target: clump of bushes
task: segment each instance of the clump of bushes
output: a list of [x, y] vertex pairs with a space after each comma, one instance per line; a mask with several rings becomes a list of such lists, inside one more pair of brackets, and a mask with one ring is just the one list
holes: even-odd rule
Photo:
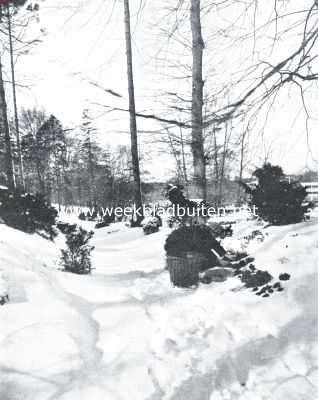
[[9, 298], [8, 294], [4, 294], [6, 295], [0, 295], [0, 305], [2, 306], [7, 303], [9, 302]]
[[76, 225], [76, 229], [66, 234], [66, 249], [62, 249], [61, 263], [65, 271], [66, 271], [78, 274], [87, 274], [91, 273], [91, 253], [94, 248], [95, 247], [87, 244], [94, 234], [94, 231], [87, 231], [81, 227], [77, 226]]
[[102, 220], [96, 223], [95, 228], [97, 229], [109, 226], [111, 223], [115, 222], [115, 215], [107, 215], [103, 216]]
[[77, 227], [77, 224], [72, 224], [64, 222], [58, 222], [56, 225], [59, 230], [64, 234], [66, 235], [71, 233], [75, 231]]
[[85, 221], [87, 217], [86, 215], [87, 214], [82, 211], [78, 216], [78, 217], [81, 221]]
[[[285, 280], [289, 280], [290, 276], [289, 274], [280, 274], [279, 277], [280, 280], [273, 283], [271, 283], [273, 280], [273, 276], [269, 272], [265, 270], [261, 270], [257, 269], [253, 263], [249, 262], [252, 257], [247, 257], [244, 263], [239, 262], [238, 264], [231, 264], [236, 270], [233, 274], [241, 280], [245, 288], [249, 288], [258, 296], [266, 298], [271, 296], [275, 292], [281, 292], [285, 289], [282, 286], [280, 281]], [[245, 264], [248, 262], [248, 265]]]
[[168, 256], [183, 257], [188, 252], [192, 252], [199, 253], [205, 256], [211, 263], [215, 263], [216, 258], [210, 249], [215, 249], [222, 256], [225, 254], [224, 250], [216, 239], [211, 228], [205, 225], [194, 225], [190, 226], [183, 226], [171, 232], [166, 241], [164, 247]]
[[4, 223], [11, 227], [21, 230], [28, 233], [33, 233], [38, 232], [51, 239], [52, 239], [57, 235], [54, 227], [58, 211], [48, 203], [41, 194], [35, 194], [35, 195], [27, 193], [11, 192], [7, 190], [0, 190], [0, 216]]
[[286, 178], [281, 167], [272, 165], [268, 163], [259, 168], [252, 174], [258, 179], [258, 183], [255, 188], [251, 188], [242, 183], [246, 190], [251, 196], [251, 205], [257, 207], [256, 211], [259, 216], [265, 221], [275, 225], [281, 225], [295, 223], [302, 221], [309, 206], [303, 204], [307, 194], [306, 189], [298, 182], [289, 182]]
[[265, 285], [270, 282], [273, 278], [268, 272], [269, 271], [264, 271], [256, 269], [252, 271], [248, 270], [242, 272], [239, 276], [241, 280], [245, 285], [245, 287], [250, 288], [257, 287]]
[[99, 217], [99, 215], [98, 211], [94, 209], [93, 211], [89, 211], [85, 212], [83, 211], [79, 214], [78, 218], [83, 221], [97, 221]]

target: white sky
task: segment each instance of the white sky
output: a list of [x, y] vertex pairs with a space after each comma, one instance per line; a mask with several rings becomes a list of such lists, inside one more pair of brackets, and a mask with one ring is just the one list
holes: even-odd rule
[[[30, 88], [19, 91], [19, 105], [26, 107], [33, 106], [44, 107], [47, 113], [53, 113], [67, 126], [75, 126], [79, 124], [83, 108], [89, 106], [93, 109], [103, 144], [129, 143], [128, 131], [129, 127], [129, 119], [127, 113], [104, 114], [105, 109], [93, 105], [93, 102], [127, 108], [127, 89], [122, 1], [104, 0], [46, 0], [41, 3], [40, 22], [32, 24], [29, 30], [29, 37], [38, 36], [41, 27], [48, 32], [42, 38], [42, 43], [36, 46], [31, 53], [18, 59], [17, 66], [18, 78], [22, 83], [27, 82]], [[131, 0], [133, 37], [135, 83], [137, 111], [145, 111], [166, 117], [164, 104], [166, 100], [159, 90], [175, 91], [182, 94], [190, 88], [188, 80], [171, 81], [166, 74], [171, 72], [167, 62], [159, 62], [156, 56], [170, 58], [178, 64], [179, 60], [187, 60], [187, 49], [158, 35], [160, 27], [169, 25], [170, 21], [169, 17], [164, 18], [163, 4], [169, 4], [168, 0], [156, 3], [145, 0]], [[264, 137], [259, 134], [260, 122], [252, 135], [253, 156], [251, 162], [251, 170], [264, 158], [264, 154], [270, 150], [272, 162], [281, 164], [288, 173], [298, 172], [306, 166], [315, 166], [308, 151], [305, 118], [299, 96], [295, 88], [286, 88], [282, 93], [267, 121]], [[245, 57], [247, 48], [239, 44], [236, 48], [228, 50], [224, 49], [227, 38], [210, 39], [212, 21], [214, 29], [226, 27], [239, 10], [232, 9], [231, 14], [221, 13], [204, 19], [203, 26], [206, 47], [205, 56], [205, 70], [206, 74], [216, 71], [216, 82], [208, 81], [210, 91], [222, 79], [241, 67], [233, 62]], [[148, 161], [145, 166], [158, 179], [166, 179], [174, 163], [167, 154], [158, 157], [158, 151], [151, 152], [156, 146], [141, 146], [146, 149]], [[318, 142], [315, 137], [317, 126], [312, 119], [309, 123], [309, 140], [313, 154], [318, 152]], [[122, 95], [123, 99], [118, 99], [91, 86], [86, 80], [94, 80], [104, 87], [114, 90]], [[293, 39], [289, 38], [271, 57], [276, 60], [288, 53]], [[155, 122], [151, 122], [138, 119], [138, 127], [143, 131], [156, 129], [160, 126]], [[264, 40], [258, 43], [256, 57], [262, 59], [269, 56]], [[310, 102], [310, 108], [317, 103], [317, 87], [313, 87]], [[178, 36], [189, 45], [191, 37], [186, 37], [188, 27], [185, 19], [184, 37]], [[249, 20], [247, 18], [246, 25], [233, 28], [233, 35], [240, 30], [248, 29]], [[242, 128], [238, 123], [234, 122], [234, 129], [237, 135]], [[143, 133], [142, 142], [149, 141], [149, 135]], [[266, 16], [262, 14], [256, 17], [263, 20]], [[154, 93], [158, 94], [157, 98], [153, 98]], [[175, 0], [170, 0], [170, 4], [174, 4]], [[303, 5], [309, 1], [302, 0]]]

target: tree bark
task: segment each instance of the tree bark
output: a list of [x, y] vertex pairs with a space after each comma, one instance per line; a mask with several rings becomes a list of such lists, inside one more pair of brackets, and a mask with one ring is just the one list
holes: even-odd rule
[[229, 142], [231, 137], [231, 126], [230, 129], [227, 121], [225, 127], [225, 132], [223, 146], [223, 152], [221, 161], [220, 176], [219, 174], [220, 179], [219, 186], [219, 194], [218, 199], [219, 205], [221, 205], [223, 200], [223, 188], [225, 175], [225, 171], [226, 159], [228, 155]]
[[214, 186], [215, 192], [215, 199], [216, 203], [218, 203], [217, 192], [219, 185], [219, 166], [218, 159], [219, 155], [217, 142], [216, 133], [218, 129], [215, 127], [213, 127], [214, 151], [213, 155], [214, 159], [214, 176], [215, 182]]
[[186, 189], [187, 197], [188, 195], [188, 180], [186, 163], [185, 154], [185, 150], [183, 134], [181, 126], [180, 129], [180, 137], [181, 145], [182, 161], [182, 165], [183, 173]]
[[169, 129], [166, 129], [170, 147], [171, 151], [172, 154], [175, 159], [176, 163], [177, 171], [177, 175], [178, 183], [181, 184], [184, 179], [182, 179], [183, 177], [183, 171], [177, 149], [176, 149], [170, 134]]
[[206, 200], [206, 169], [204, 153], [203, 124], [203, 81], [202, 77], [203, 55], [204, 44], [201, 29], [201, 9], [200, 0], [191, 0], [191, 7], [190, 14], [192, 37], [192, 55], [193, 59], [192, 70], [192, 142], [191, 146], [193, 158], [193, 172], [194, 186], [198, 197]]
[[9, 36], [10, 56], [11, 69], [12, 87], [13, 97], [14, 115], [16, 135], [17, 143], [19, 170], [20, 185], [24, 191], [25, 189], [25, 184], [24, 171], [22, 154], [21, 147], [20, 135], [19, 122], [17, 105], [16, 88], [15, 73], [15, 69], [13, 55], [13, 48], [12, 33], [11, 18], [9, 5], [7, 5], [8, 32]]
[[4, 87], [2, 67], [1, 57], [0, 60], [0, 134], [4, 135], [5, 151], [5, 161], [6, 165], [7, 185], [11, 191], [15, 190], [15, 181], [13, 163], [12, 151], [8, 120], [7, 113], [7, 106]]
[[130, 19], [129, 0], [124, 0], [125, 32], [127, 67], [128, 88], [129, 102], [130, 126], [131, 144], [132, 166], [133, 170], [134, 184], [134, 200], [137, 208], [142, 206], [141, 186], [139, 160], [138, 147], [137, 125], [136, 120], [135, 98], [134, 89], [133, 70], [132, 55], [131, 36]]
[[[245, 158], [244, 160], [245, 152], [245, 142], [247, 131], [247, 130], [243, 132], [241, 140], [240, 149], [240, 161], [239, 178], [239, 182], [241, 182], [243, 178], [243, 173]], [[239, 205], [241, 202], [241, 185], [238, 185], [237, 197], [237, 201]]]

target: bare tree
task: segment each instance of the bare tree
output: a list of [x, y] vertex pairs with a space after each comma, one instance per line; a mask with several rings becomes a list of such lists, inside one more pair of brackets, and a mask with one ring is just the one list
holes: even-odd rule
[[[239, 170], [239, 182], [241, 182], [243, 178], [243, 175], [245, 163], [246, 143], [249, 131], [248, 126], [243, 132], [240, 138], [240, 142], [239, 144], [240, 148], [239, 152], [240, 154], [240, 158], [239, 163], [240, 161]], [[242, 191], [241, 189], [241, 185], [238, 185], [237, 197], [237, 201], [240, 202], [241, 200], [241, 195]]]
[[203, 55], [204, 44], [201, 29], [201, 4], [200, 0], [191, 0], [190, 16], [192, 36], [192, 55], [193, 59], [192, 68], [192, 143], [191, 145], [193, 157], [193, 180], [197, 196], [205, 200], [206, 198], [206, 173], [204, 152], [203, 131], [203, 81], [202, 77]]
[[3, 72], [1, 58], [0, 59], [0, 134], [4, 135], [5, 151], [5, 161], [6, 167], [7, 183], [10, 190], [15, 190], [15, 179], [14, 172], [12, 151], [8, 120], [7, 111], [7, 106], [5, 92], [3, 77]]
[[[25, 158], [25, 173], [26, 189], [29, 191], [40, 191], [44, 192], [44, 171], [41, 165], [41, 158], [38, 149], [38, 138], [37, 134], [40, 128], [48, 118], [44, 111], [35, 108], [31, 109], [22, 109], [20, 117], [20, 125], [22, 137], [21, 138], [21, 149]], [[35, 171], [36, 180], [32, 175], [31, 171]], [[30, 174], [32, 178], [28, 178]], [[31, 142], [32, 146], [29, 146]], [[31, 147], [31, 153], [29, 150]], [[37, 180], [37, 185], [35, 184]]]
[[7, 15], [8, 31], [9, 43], [10, 63], [11, 71], [12, 87], [13, 101], [14, 117], [15, 129], [17, 144], [18, 161], [19, 169], [19, 175], [20, 185], [25, 191], [25, 182], [23, 162], [22, 152], [21, 148], [20, 133], [19, 122], [17, 102], [15, 73], [14, 56], [13, 43], [12, 26], [10, 8], [8, 4], [6, 8], [7, 10]]
[[129, 0], [124, 0], [124, 11], [125, 19], [124, 17], [125, 27], [125, 38], [126, 46], [127, 68], [128, 88], [129, 102], [130, 126], [131, 144], [131, 148], [133, 171], [135, 190], [134, 198], [137, 209], [142, 206], [141, 186], [140, 171], [139, 162], [138, 143], [137, 128], [136, 117], [135, 98], [134, 87], [133, 70], [132, 51], [131, 38], [130, 17]]

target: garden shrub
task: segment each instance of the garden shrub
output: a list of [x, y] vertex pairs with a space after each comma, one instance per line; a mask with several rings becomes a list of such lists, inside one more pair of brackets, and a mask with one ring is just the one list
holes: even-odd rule
[[205, 225], [194, 225], [190, 226], [183, 226], [171, 232], [166, 241], [164, 247], [168, 256], [183, 257], [186, 252], [194, 252], [199, 253], [205, 256], [213, 263], [215, 263], [216, 259], [215, 255], [211, 251], [211, 249], [215, 249], [220, 255], [224, 256], [224, 251], [216, 239], [211, 228]]
[[98, 211], [96, 210], [91, 211], [87, 210], [87, 212], [82, 211], [78, 216], [79, 219], [83, 221], [97, 221], [99, 216]]
[[6, 295], [0, 295], [0, 305], [2, 306], [7, 303], [9, 302], [9, 298], [8, 294], [4, 294]]
[[97, 222], [95, 225], [95, 228], [98, 229], [106, 227], [107, 227], [111, 224], [107, 221], [99, 221], [101, 222]]
[[97, 221], [99, 216], [98, 213], [98, 212], [99, 211], [95, 210], [92, 212], [88, 212], [86, 215], [86, 219], [89, 221]]
[[62, 249], [61, 263], [64, 268], [64, 270], [70, 272], [78, 274], [89, 274], [91, 271], [91, 253], [94, 248], [95, 247], [88, 244], [94, 233], [93, 231], [86, 231], [81, 227], [77, 226], [75, 230], [71, 232], [66, 235], [66, 249]]
[[5, 223], [9, 226], [23, 231], [29, 233], [35, 233], [33, 232], [43, 233], [51, 239], [53, 239], [56, 234], [54, 227], [58, 211], [48, 203], [41, 194], [35, 194], [35, 195], [27, 193], [11, 192], [7, 190], [3, 191], [0, 191], [0, 216]]
[[75, 231], [77, 227], [77, 225], [76, 224], [72, 224], [63, 222], [58, 222], [57, 224], [57, 228], [64, 234], [66, 235]]
[[106, 227], [110, 225], [111, 223], [115, 222], [115, 215], [105, 215], [100, 222], [97, 222], [95, 226], [96, 229]]
[[280, 166], [273, 166], [268, 163], [259, 168], [252, 174], [259, 180], [257, 186], [253, 189], [249, 188], [243, 184], [248, 193], [251, 195], [251, 205], [257, 207], [256, 212], [264, 221], [277, 225], [296, 223], [304, 220], [304, 216], [309, 206], [303, 204], [307, 194], [306, 189], [298, 182], [288, 182]]
[[245, 285], [245, 287], [250, 288], [257, 287], [265, 285], [270, 282], [273, 278], [269, 273], [268, 271], [256, 270], [252, 271], [246, 270], [248, 271], [243, 271], [241, 275], [239, 276], [241, 280]]
[[83, 221], [87, 220], [86, 219], [86, 214], [82, 211], [78, 216], [79, 219]]

